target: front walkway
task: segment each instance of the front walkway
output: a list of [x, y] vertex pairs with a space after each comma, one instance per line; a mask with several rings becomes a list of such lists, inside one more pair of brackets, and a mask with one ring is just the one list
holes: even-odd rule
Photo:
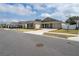
[[43, 30], [38, 30], [34, 31], [24, 32], [25, 33], [35, 34], [38, 35], [42, 35], [46, 32], [53, 30], [57, 30], [55, 29], [41, 29]]
[[69, 37], [68, 40], [77, 41], [79, 41], [79, 35], [75, 37]]

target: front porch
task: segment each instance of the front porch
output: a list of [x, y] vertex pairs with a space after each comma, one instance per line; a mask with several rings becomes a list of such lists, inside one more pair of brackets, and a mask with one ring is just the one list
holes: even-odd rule
[[54, 23], [56, 22], [45, 22], [41, 24], [41, 28], [48, 28], [57, 29], [61, 28], [61, 23], [56, 23], [58, 22]]

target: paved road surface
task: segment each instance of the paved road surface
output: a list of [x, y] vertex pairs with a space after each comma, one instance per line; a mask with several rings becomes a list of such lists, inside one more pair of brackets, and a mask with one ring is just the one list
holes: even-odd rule
[[[0, 56], [59, 56], [63, 55], [61, 56], [69, 55], [67, 56], [72, 55], [79, 55], [79, 42], [71, 41], [69, 41], [65, 39], [60, 39], [47, 37], [38, 35], [29, 34], [16, 32], [8, 30], [0, 30]], [[36, 44], [39, 44], [37, 43], [41, 43], [45, 45], [42, 47], [37, 47]]]

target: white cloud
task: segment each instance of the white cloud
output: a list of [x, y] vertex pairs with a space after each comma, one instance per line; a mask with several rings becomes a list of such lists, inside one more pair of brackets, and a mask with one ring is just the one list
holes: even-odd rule
[[34, 13], [33, 12], [31, 8], [31, 7], [28, 6], [26, 9], [22, 4], [8, 5], [4, 4], [0, 4], [0, 11], [6, 12], [17, 13], [15, 14], [26, 15]]
[[57, 18], [61, 20], [62, 18], [62, 20], [66, 20], [69, 16], [79, 16], [79, 4], [48, 4], [48, 7], [55, 7], [56, 9], [56, 11], [51, 13], [51, 15], [50, 13], [51, 17], [53, 17]]
[[[61, 19], [64, 20], [68, 18], [70, 16], [76, 16], [74, 15], [79, 16], [79, 4], [70, 4], [62, 3], [64, 4], [60, 3], [62, 4], [57, 3], [53, 3], [55, 4], [30, 4], [34, 7], [29, 6], [31, 5], [26, 5], [26, 7], [23, 6], [23, 4], [18, 4], [10, 5], [6, 4], [8, 5], [4, 4], [0, 4], [0, 11], [6, 12], [7, 10], [9, 12], [18, 14], [23, 15], [35, 15], [37, 13], [41, 13], [41, 17], [52, 17], [57, 18], [61, 20]], [[51, 10], [50, 8], [53, 8], [51, 7], [55, 8], [55, 11], [53, 12], [54, 9]], [[37, 12], [34, 10], [31, 9], [33, 8], [37, 10], [39, 11]], [[49, 11], [53, 11], [51, 13], [47, 12]], [[42, 11], [43, 11], [43, 12], [42, 13]], [[40, 16], [40, 15], [39, 14], [39, 16]]]
[[32, 5], [34, 8], [35, 9], [39, 11], [44, 10], [45, 10], [45, 9], [44, 5], [46, 4], [42, 4], [38, 3], [39, 4], [35, 3], [37, 4], [32, 4]]
[[25, 7], [28, 9], [32, 9], [32, 7], [28, 5]]
[[51, 17], [51, 15], [47, 13], [43, 13], [42, 15], [41, 13], [41, 17]]

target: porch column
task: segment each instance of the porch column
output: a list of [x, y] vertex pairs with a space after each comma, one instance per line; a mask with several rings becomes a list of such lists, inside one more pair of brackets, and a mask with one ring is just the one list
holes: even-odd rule
[[25, 24], [25, 28], [27, 28], [27, 24]]
[[52, 28], [52, 23], [50, 23], [50, 28]]
[[43, 24], [43, 28], [45, 28], [45, 24]]
[[51, 22], [49, 25], [49, 28], [52, 28]]
[[53, 23], [53, 27], [55, 30], [55, 23]]
[[7, 28], [9, 28], [9, 25], [7, 25]]

